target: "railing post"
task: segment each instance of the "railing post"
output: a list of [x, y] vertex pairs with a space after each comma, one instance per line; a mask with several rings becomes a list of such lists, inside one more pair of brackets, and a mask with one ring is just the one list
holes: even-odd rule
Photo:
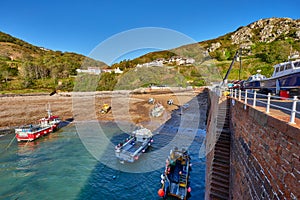
[[245, 92], [245, 106], [247, 103], [247, 99], [248, 89], [246, 89]]
[[270, 111], [270, 103], [271, 95], [272, 94], [268, 93], [268, 97], [267, 104], [266, 113], [269, 113]]
[[295, 124], [295, 120], [296, 108], [297, 100], [297, 96], [295, 96], [294, 95], [292, 108], [290, 120], [289, 124]]
[[255, 89], [254, 93], [253, 102], [253, 107], [256, 107], [256, 97], [257, 93]]
[[241, 90], [239, 90], [239, 96], [238, 100], [241, 101]]
[[237, 89], [235, 89], [234, 96], [235, 100], [237, 97]]

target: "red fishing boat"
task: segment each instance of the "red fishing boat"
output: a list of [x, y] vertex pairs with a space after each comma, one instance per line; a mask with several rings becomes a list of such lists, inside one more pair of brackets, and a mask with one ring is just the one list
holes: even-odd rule
[[52, 110], [48, 109], [48, 116], [40, 119], [38, 124], [34, 125], [26, 125], [15, 129], [16, 137], [18, 142], [23, 141], [32, 141], [37, 139], [58, 129], [58, 128], [60, 121], [59, 117], [57, 116], [52, 115], [51, 111]]

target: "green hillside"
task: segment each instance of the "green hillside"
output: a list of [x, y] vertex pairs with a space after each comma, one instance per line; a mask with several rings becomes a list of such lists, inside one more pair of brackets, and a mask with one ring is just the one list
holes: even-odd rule
[[250, 75], [255, 74], [258, 69], [262, 70], [262, 73], [268, 77], [272, 74], [273, 70], [272, 66], [280, 62], [287, 61], [289, 56], [295, 54], [299, 54], [300, 50], [300, 19], [295, 20], [288, 18], [271, 18], [259, 20], [244, 27], [239, 27], [236, 31], [229, 33], [215, 39], [200, 42], [197, 44], [188, 45], [167, 51], [153, 52], [142, 56], [136, 59], [127, 61], [123, 61], [112, 66], [113, 67], [119, 67], [123, 69], [134, 68], [138, 64], [152, 61], [158, 58], [170, 58], [176, 56], [193, 58], [197, 61], [194, 64], [186, 66], [173, 64], [173, 68], [179, 68], [182, 75], [193, 85], [209, 84], [209, 82], [221, 80], [225, 75], [236, 52], [241, 48], [242, 54], [242, 67], [241, 72], [239, 62], [235, 62], [232, 70], [229, 76], [229, 80], [237, 80], [240, 72], [241, 79], [247, 79]]
[[76, 69], [81, 68], [84, 62], [84, 66], [99, 67], [104, 67], [105, 65], [103, 62], [97, 61], [79, 54], [59, 51], [54, 51], [40, 47], [35, 46], [16, 38], [2, 32], [0, 32], [0, 91], [13, 91], [18, 92], [18, 90], [22, 90], [22, 92], [32, 91], [50, 91], [55, 89], [72, 91], [73, 89], [74, 76], [76, 75]]

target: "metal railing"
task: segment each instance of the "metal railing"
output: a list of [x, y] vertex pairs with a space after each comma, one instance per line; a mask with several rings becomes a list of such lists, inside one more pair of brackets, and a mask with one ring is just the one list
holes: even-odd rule
[[288, 123], [291, 124], [295, 124], [295, 118], [300, 118], [300, 106], [297, 107], [297, 104], [299, 104], [300, 100], [295, 96], [292, 98], [281, 97], [272, 95], [269, 92], [268, 95], [267, 95], [248, 90], [243, 91], [235, 89], [231, 89], [229, 90], [230, 94], [230, 97], [238, 100], [242, 102], [243, 99], [245, 105], [251, 105], [254, 107], [258, 106], [267, 108], [266, 109], [266, 113], [271, 113], [270, 108], [282, 111], [290, 115], [290, 119]]

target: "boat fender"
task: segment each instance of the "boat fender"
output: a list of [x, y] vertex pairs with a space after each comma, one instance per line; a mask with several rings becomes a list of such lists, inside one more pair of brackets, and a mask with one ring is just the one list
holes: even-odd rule
[[161, 197], [163, 197], [165, 194], [164, 190], [162, 188], [158, 190], [158, 195]]
[[188, 187], [187, 191], [190, 193], [192, 191], [191, 188], [192, 187]]
[[167, 174], [171, 173], [170, 172], [170, 167], [168, 167], [167, 170]]

